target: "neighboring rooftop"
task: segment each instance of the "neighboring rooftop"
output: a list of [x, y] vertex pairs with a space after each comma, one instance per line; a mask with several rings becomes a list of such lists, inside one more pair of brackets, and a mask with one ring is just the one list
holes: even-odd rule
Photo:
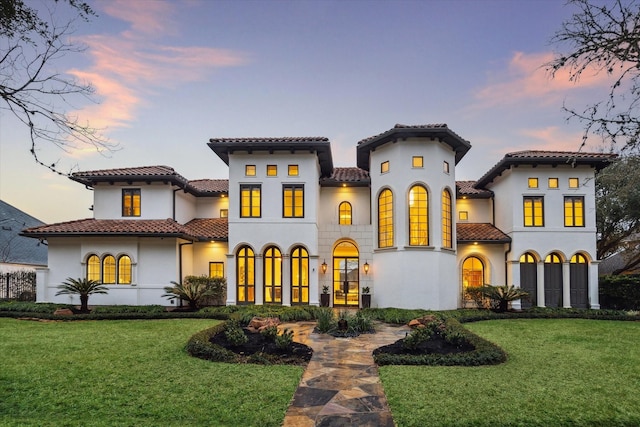
[[244, 152], [251, 153], [255, 151], [265, 151], [269, 152], [284, 151], [292, 153], [299, 152], [314, 152], [317, 154], [322, 177], [330, 176], [333, 170], [333, 163], [331, 149], [329, 140], [325, 137], [261, 137], [257, 138], [210, 138], [208, 145], [216, 154], [222, 160], [228, 165], [229, 163], [229, 155], [235, 152]]
[[43, 225], [43, 222], [5, 202], [0, 200], [0, 263], [19, 264], [34, 266], [47, 266], [47, 247], [39, 242], [35, 240], [24, 237], [20, 235], [21, 230], [28, 227], [33, 227]]
[[513, 166], [524, 165], [549, 165], [553, 166], [564, 165], [569, 165], [573, 167], [580, 165], [588, 165], [593, 167], [597, 170], [604, 168], [618, 156], [614, 154], [576, 152], [552, 151], [543, 151], [529, 150], [509, 153], [475, 183], [477, 188], [482, 188], [490, 183], [505, 171]]
[[436, 139], [449, 145], [455, 152], [455, 164], [459, 162], [471, 147], [470, 143], [462, 138], [454, 132], [445, 124], [410, 125], [396, 124], [393, 128], [382, 133], [371, 137], [366, 138], [358, 142], [357, 153], [357, 166], [362, 169], [369, 170], [369, 155], [370, 151], [374, 151], [377, 147], [393, 141], [416, 137]]

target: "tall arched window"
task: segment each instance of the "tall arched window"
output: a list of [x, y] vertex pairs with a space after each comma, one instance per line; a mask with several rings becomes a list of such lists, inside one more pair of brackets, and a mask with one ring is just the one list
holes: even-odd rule
[[339, 208], [339, 224], [342, 225], [351, 225], [352, 223], [352, 207], [350, 203], [345, 201], [344, 201], [340, 203]]
[[381, 248], [389, 247], [393, 246], [393, 226], [394, 228], [393, 219], [393, 195], [390, 189], [385, 189], [380, 194], [378, 198], [378, 246]]
[[251, 304], [255, 302], [255, 258], [253, 250], [247, 246], [243, 246], [238, 250], [236, 258], [236, 266], [237, 270], [236, 274], [237, 300], [238, 304]]
[[446, 248], [453, 248], [452, 237], [452, 200], [451, 193], [445, 189], [442, 193], [442, 246]]
[[93, 280], [99, 282], [101, 281], [101, 273], [100, 275], [101, 267], [101, 263], [99, 257], [94, 254], [88, 257], [87, 262], [87, 280]]
[[268, 247], [264, 254], [264, 303], [282, 303], [282, 258], [280, 250], [276, 247]]
[[102, 265], [102, 284], [116, 284], [116, 264], [115, 257], [111, 255], [108, 255], [103, 258]]
[[118, 284], [131, 284], [132, 279], [131, 278], [131, 261], [130, 257], [126, 255], [123, 255], [118, 258]]
[[291, 253], [291, 304], [309, 304], [309, 258], [307, 250], [302, 247], [295, 247]]
[[428, 196], [427, 191], [422, 185], [414, 185], [409, 192], [409, 244], [413, 246], [425, 246], [429, 244], [428, 227]]
[[463, 263], [463, 286], [465, 290], [471, 287], [480, 287], [484, 285], [484, 266], [482, 262], [479, 258], [471, 256], [466, 259]]

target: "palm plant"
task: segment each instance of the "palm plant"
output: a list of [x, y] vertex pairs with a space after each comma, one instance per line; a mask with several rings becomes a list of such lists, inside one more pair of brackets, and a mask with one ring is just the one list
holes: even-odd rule
[[528, 293], [520, 288], [517, 288], [512, 285], [494, 286], [488, 285], [479, 288], [481, 293], [485, 296], [490, 299], [495, 310], [499, 312], [503, 312], [507, 311], [509, 302], [520, 299], [525, 299], [529, 297]]
[[168, 286], [163, 289], [167, 292], [161, 296], [166, 297], [170, 300], [179, 299], [183, 300], [187, 302], [191, 310], [197, 310], [199, 307], [203, 299], [208, 296], [212, 295], [216, 292], [205, 282], [199, 281], [186, 281], [182, 284], [173, 281], [170, 283], [174, 286]]
[[74, 295], [79, 295], [81, 303], [81, 312], [88, 312], [88, 300], [90, 295], [95, 294], [105, 294], [108, 292], [108, 288], [97, 281], [85, 278], [74, 279], [70, 277], [58, 287], [59, 290], [56, 294], [56, 296], [65, 294]]

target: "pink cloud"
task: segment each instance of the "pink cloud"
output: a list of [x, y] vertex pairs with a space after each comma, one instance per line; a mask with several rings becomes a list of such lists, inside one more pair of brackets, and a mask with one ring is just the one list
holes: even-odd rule
[[595, 87], [605, 87], [611, 84], [611, 77], [604, 73], [597, 73], [595, 68], [585, 71], [577, 82], [571, 81], [568, 70], [559, 70], [553, 79], [543, 65], [553, 59], [553, 54], [549, 52], [543, 53], [526, 54], [522, 52], [516, 52], [510, 60], [507, 68], [503, 73], [493, 76], [493, 81], [477, 91], [475, 97], [480, 107], [484, 108], [499, 105], [509, 105], [520, 102], [535, 100], [542, 103], [557, 102], [571, 90]]
[[121, 20], [131, 24], [131, 32], [135, 34], [173, 34], [173, 24], [171, 19], [174, 9], [174, 5], [164, 1], [142, 1], [120, 0], [111, 0], [106, 2], [100, 3], [100, 6], [107, 15]]

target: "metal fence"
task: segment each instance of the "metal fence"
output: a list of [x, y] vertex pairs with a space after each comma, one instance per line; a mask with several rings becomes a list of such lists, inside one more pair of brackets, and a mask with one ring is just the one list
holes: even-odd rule
[[0, 299], [27, 301], [36, 301], [36, 273], [28, 271], [14, 271], [16, 272], [0, 273]]

